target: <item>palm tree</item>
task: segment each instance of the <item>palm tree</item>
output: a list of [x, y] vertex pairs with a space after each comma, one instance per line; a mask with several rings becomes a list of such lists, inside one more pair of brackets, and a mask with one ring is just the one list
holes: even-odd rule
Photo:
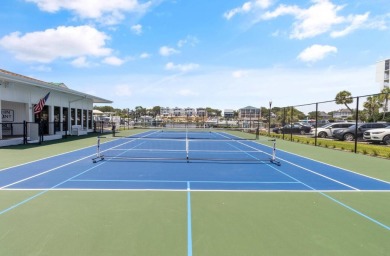
[[382, 105], [380, 97], [377, 95], [373, 95], [375, 96], [371, 96], [367, 97], [366, 102], [363, 103], [363, 107], [367, 109], [369, 117], [375, 122], [375, 113], [376, 115], [379, 111], [379, 109], [384, 105]]
[[352, 112], [353, 112], [352, 109], [346, 104], [350, 104], [354, 102], [353, 101], [352, 95], [349, 91], [345, 91], [345, 90], [338, 93], [335, 98], [336, 104], [340, 105], [343, 104]]
[[388, 110], [389, 103], [390, 97], [390, 87], [386, 87], [381, 90], [381, 95], [379, 96], [381, 100], [382, 103], [384, 103], [383, 106], [383, 115], [382, 120], [384, 120], [387, 112]]

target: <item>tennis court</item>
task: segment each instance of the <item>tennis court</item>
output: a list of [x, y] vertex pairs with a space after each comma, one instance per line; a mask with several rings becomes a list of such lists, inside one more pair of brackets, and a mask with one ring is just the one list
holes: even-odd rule
[[[198, 129], [159, 130], [154, 129], [133, 134], [122, 132], [116, 137], [107, 136], [90, 139], [86, 146], [79, 149], [4, 168], [0, 172], [0, 255], [262, 255], [390, 255], [390, 197], [389, 160], [372, 158], [303, 145], [291, 145], [287, 142], [272, 140], [237, 131]], [[373, 170], [363, 170], [369, 163], [374, 163]], [[23, 154], [22, 150], [13, 149], [15, 153]], [[311, 155], [319, 156], [315, 161]], [[337, 165], [342, 160], [347, 163]]]

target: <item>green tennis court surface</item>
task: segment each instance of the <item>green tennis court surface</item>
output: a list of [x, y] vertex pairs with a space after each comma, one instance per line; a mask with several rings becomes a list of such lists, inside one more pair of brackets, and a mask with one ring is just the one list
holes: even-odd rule
[[[114, 189], [95, 184], [107, 184], [106, 173], [121, 173], [114, 183], [128, 183], [134, 180], [124, 176], [132, 171], [133, 161], [104, 162], [101, 168], [89, 158], [75, 169], [73, 165], [60, 175], [70, 174], [76, 178], [62, 177], [50, 177], [56, 170], [22, 182], [18, 176], [13, 182], [3, 180], [0, 191], [0, 255], [387, 255], [390, 250], [390, 192], [384, 189], [378, 190], [297, 190], [233, 189], [195, 189], [195, 179], [183, 183], [184, 188], [174, 189], [169, 187], [161, 189]], [[390, 181], [389, 161], [370, 157], [287, 142], [278, 141], [278, 151], [287, 151], [372, 177], [385, 183]], [[96, 138], [92, 137], [58, 144], [54, 143], [40, 147], [31, 146], [0, 149], [2, 160], [0, 173], [6, 173], [8, 167], [81, 148], [95, 150]], [[155, 175], [149, 168], [168, 164], [159, 160], [152, 165], [148, 160], [135, 163], [144, 167], [138, 174]], [[229, 177], [223, 177], [225, 168], [230, 168], [232, 164], [217, 164], [213, 162], [207, 165], [210, 169], [221, 168], [218, 178], [229, 184]], [[273, 170], [265, 168], [273, 163], [244, 165], [239, 162], [238, 167], [255, 166], [259, 175]], [[152, 176], [155, 179], [170, 181], [174, 178], [166, 167], [161, 167], [164, 172], [159, 176]], [[56, 187], [45, 183], [54, 178]], [[79, 176], [85, 168], [95, 168]], [[33, 164], [44, 171], [49, 167]], [[282, 161], [282, 169], [289, 165]], [[56, 157], [59, 166], [62, 158]], [[233, 169], [231, 176], [239, 169]], [[152, 177], [144, 177], [144, 182]], [[187, 189], [188, 182], [191, 188]]]

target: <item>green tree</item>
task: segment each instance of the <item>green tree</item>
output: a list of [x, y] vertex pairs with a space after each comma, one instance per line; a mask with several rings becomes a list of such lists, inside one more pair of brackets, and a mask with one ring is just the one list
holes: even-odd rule
[[159, 106], [155, 106], [152, 108], [152, 112], [153, 112], [155, 116], [160, 115], [161, 109], [161, 107]]
[[383, 104], [383, 115], [382, 120], [385, 120], [386, 114], [388, 112], [388, 108], [390, 99], [390, 87], [386, 87], [381, 90], [381, 94], [379, 96], [380, 99]]
[[377, 95], [373, 95], [375, 96], [369, 96], [363, 104], [363, 107], [366, 109], [370, 120], [376, 121], [376, 116], [379, 112], [379, 110], [383, 105], [379, 96]]
[[93, 109], [99, 110], [103, 112], [115, 112], [115, 109], [111, 106], [94, 106]]
[[343, 104], [344, 105], [352, 112], [353, 112], [351, 108], [347, 105], [353, 103], [353, 100], [352, 95], [349, 91], [345, 91], [345, 90], [338, 93], [335, 98], [336, 104], [341, 105]]

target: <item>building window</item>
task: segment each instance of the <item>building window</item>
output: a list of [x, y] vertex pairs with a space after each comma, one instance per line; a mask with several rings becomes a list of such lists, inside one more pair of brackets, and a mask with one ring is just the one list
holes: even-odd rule
[[61, 127], [60, 122], [60, 107], [56, 106], [54, 108], [54, 132], [60, 131]]
[[82, 126], [83, 124], [83, 129], [86, 129], [87, 125], [87, 110], [83, 110], [83, 122]]
[[88, 128], [91, 129], [92, 127], [92, 118], [93, 116], [92, 117], [92, 113], [93, 115], [92, 110], [88, 110]]
[[81, 109], [77, 109], [77, 113], [76, 117], [77, 121], [77, 125], [81, 125], [81, 112], [82, 114]]
[[75, 125], [76, 116], [76, 112], [74, 108], [72, 108], [71, 111], [71, 124], [72, 126]]
[[64, 106], [63, 111], [63, 117], [62, 121], [63, 125], [63, 131], [67, 131], [68, 129], [68, 108], [65, 108]]

